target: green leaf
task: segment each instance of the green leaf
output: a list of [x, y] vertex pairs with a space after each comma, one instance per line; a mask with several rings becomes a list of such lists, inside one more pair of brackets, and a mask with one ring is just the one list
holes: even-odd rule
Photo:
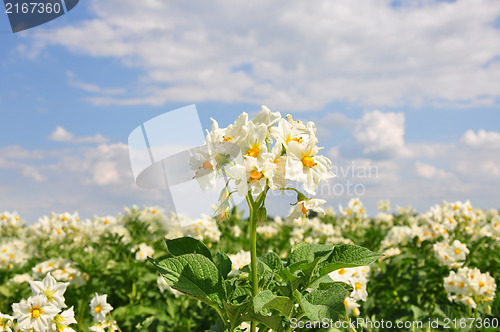
[[232, 331], [242, 323], [244, 314], [248, 313], [249, 306], [250, 306], [248, 301], [238, 304], [228, 304], [228, 303], [224, 301], [224, 308], [226, 312], [228, 315], [231, 325], [230, 330]]
[[366, 248], [360, 246], [349, 244], [344, 244], [342, 245], [335, 246], [330, 255], [320, 265], [320, 276], [323, 276], [333, 271], [343, 268], [348, 268], [368, 265], [383, 256]]
[[182, 238], [170, 239], [165, 239], [165, 243], [170, 254], [175, 257], [186, 254], [200, 254], [208, 258], [213, 261], [211, 253], [204, 243], [194, 238], [190, 237], [180, 237]]
[[265, 316], [258, 313], [253, 313], [255, 312], [251, 311], [244, 315], [243, 314], [242, 320], [245, 321], [254, 321], [263, 324], [268, 327], [272, 329], [274, 331], [279, 332], [283, 331], [283, 326], [282, 321], [280, 317], [276, 315], [269, 316]]
[[205, 332], [225, 332], [225, 326], [223, 321], [221, 320], [223, 319], [219, 319], [216, 323], [217, 324], [212, 325], [209, 330], [205, 330]]
[[304, 311], [305, 315], [311, 320], [320, 321], [325, 318], [335, 320], [335, 321], [341, 319], [345, 316], [345, 309], [344, 300], [350, 293], [344, 286], [339, 283], [332, 283], [328, 289], [317, 289], [305, 295], [301, 295], [298, 291], [294, 292], [294, 296], [299, 299], [299, 303]]
[[281, 259], [277, 253], [273, 252], [269, 252], [258, 258], [259, 259], [277, 273], [279, 273], [284, 269], [282, 260]]
[[215, 263], [219, 272], [225, 280], [226, 278], [227, 280], [227, 275], [229, 274], [232, 269], [232, 263], [230, 259], [227, 254], [220, 249], [219, 250], [215, 257]]
[[[258, 259], [257, 262], [257, 273], [259, 280], [258, 284], [260, 288], [264, 288], [265, 289], [268, 283], [272, 280], [274, 276], [274, 272], [273, 271], [267, 264], [262, 261]], [[247, 265], [240, 270], [244, 272], [251, 274], [250, 267], [251, 266]]]
[[293, 308], [293, 303], [288, 297], [278, 296], [274, 294], [269, 290], [265, 290], [254, 297], [253, 301], [254, 305], [254, 311], [255, 313], [259, 312], [265, 308], [274, 309], [278, 311], [287, 317], [289, 317], [291, 312]]
[[307, 244], [298, 247], [292, 251], [289, 259], [289, 266], [296, 263], [305, 261], [306, 262], [312, 262], [319, 257], [323, 257], [330, 253], [332, 249], [332, 245], [314, 244]]
[[214, 263], [205, 256], [198, 254], [186, 254], [181, 256], [166, 259], [160, 262], [150, 259], [150, 261], [154, 264], [170, 286], [175, 289], [203, 301], [212, 306], [217, 304], [222, 308], [222, 301], [226, 299], [226, 289], [225, 284]]

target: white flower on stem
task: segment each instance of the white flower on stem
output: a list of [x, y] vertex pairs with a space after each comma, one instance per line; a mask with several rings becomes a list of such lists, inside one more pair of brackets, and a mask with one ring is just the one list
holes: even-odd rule
[[96, 320], [101, 321], [105, 319], [107, 314], [113, 310], [113, 307], [109, 304], [107, 302], [107, 294], [99, 295], [96, 292], [95, 295], [92, 299], [90, 303], [90, 308], [91, 314]]
[[298, 181], [303, 183], [303, 187], [305, 191], [312, 195], [316, 194], [315, 192], [321, 180], [327, 180], [335, 176], [331, 170], [331, 161], [327, 158], [317, 154], [319, 150], [314, 141], [309, 141], [306, 145], [291, 141], [288, 145], [287, 150], [286, 171], [286, 178], [293, 181]]
[[77, 324], [77, 321], [75, 320], [73, 307], [70, 307], [72, 308], [66, 310], [61, 313], [56, 315], [53, 320], [51, 327], [51, 332], [72, 332], [76, 331], [72, 328], [68, 326], [71, 324]]
[[275, 171], [273, 176], [269, 178], [269, 187], [273, 190], [278, 190], [286, 187], [286, 159], [287, 159], [286, 155], [282, 155], [283, 149], [283, 144], [276, 144], [272, 149], [270, 153], [270, 158], [272, 162], [276, 165]]
[[238, 270], [249, 264], [250, 264], [251, 260], [250, 253], [249, 251], [240, 250], [237, 254], [228, 255], [232, 263], [232, 268], [231, 275], [232, 275], [236, 274]]
[[111, 319], [107, 319], [105, 320], [97, 323], [90, 327], [89, 330], [95, 332], [110, 332], [117, 331], [118, 327], [117, 322]]
[[242, 142], [240, 146], [242, 151], [244, 155], [255, 158], [260, 159], [263, 153], [267, 152], [267, 146], [266, 142], [267, 134], [267, 126], [262, 123], [257, 125], [252, 122], [248, 122], [248, 133], [246, 137]]
[[288, 218], [291, 220], [298, 218], [302, 216], [307, 216], [308, 212], [311, 210], [316, 212], [322, 216], [325, 215], [325, 211], [322, 207], [327, 201], [320, 199], [305, 199], [296, 203], [292, 209]]
[[21, 300], [21, 302], [13, 304], [12, 307], [14, 317], [17, 319], [19, 330], [28, 330], [32, 329], [37, 332], [46, 331], [49, 327], [52, 320], [61, 309], [49, 302], [43, 293], [31, 297], [26, 300]]
[[287, 116], [288, 121], [284, 119], [279, 119], [278, 126], [270, 129], [271, 136], [284, 146], [287, 147], [289, 143], [293, 141], [297, 143], [302, 144], [305, 142], [313, 141], [315, 145], [317, 143], [317, 139], [315, 135], [315, 130], [313, 122], [309, 122], [306, 127], [301, 121], [294, 121], [289, 113]]
[[14, 327], [14, 322], [13, 324], [14, 317], [4, 314], [0, 313], [0, 332], [12, 332], [12, 330]]
[[209, 150], [208, 145], [206, 145], [193, 149], [189, 150], [190, 156], [189, 161], [188, 161], [191, 167], [195, 172], [194, 178], [197, 180], [202, 190], [206, 190], [208, 188], [214, 190], [216, 186], [216, 173], [214, 169], [214, 161]]
[[143, 261], [145, 261], [149, 255], [150, 257], [154, 255], [154, 249], [150, 246], [145, 243], [142, 243], [131, 250], [134, 251], [138, 250], [137, 251], [135, 255], [136, 260]]
[[344, 302], [344, 305], [346, 309], [347, 313], [347, 315], [350, 315], [351, 313], [355, 316], [359, 316], [360, 313], [358, 308], [360, 307], [360, 304], [356, 303], [357, 302], [350, 297], [347, 297]]
[[261, 123], [265, 124], [268, 128], [274, 126], [281, 118], [281, 114], [278, 112], [271, 112], [271, 110], [267, 107], [263, 105], [261, 110], [251, 121], [255, 124], [261, 124]]
[[239, 144], [247, 136], [248, 128], [247, 129], [248, 121], [248, 114], [244, 112], [235, 120], [235, 122], [226, 128], [219, 128], [218, 124], [216, 120], [212, 119], [212, 127], [210, 131], [207, 136], [207, 144], [212, 143], [221, 142], [230, 142], [234, 144]]
[[31, 281], [29, 282], [33, 295], [43, 294], [46, 298], [48, 302], [60, 309], [66, 307], [64, 296], [63, 296], [69, 283], [59, 283], [53, 278], [49, 272], [42, 281]]
[[270, 158], [272, 154], [264, 153], [260, 155], [261, 159], [260, 162], [257, 158], [248, 156], [245, 159], [245, 164], [247, 183], [242, 181], [237, 185], [240, 196], [244, 190], [251, 190], [252, 195], [259, 195], [263, 191], [267, 184], [267, 180], [273, 178], [276, 170], [276, 164], [274, 164]]

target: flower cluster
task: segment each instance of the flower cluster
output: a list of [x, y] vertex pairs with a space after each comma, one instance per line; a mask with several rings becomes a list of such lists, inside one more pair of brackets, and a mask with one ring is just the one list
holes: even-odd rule
[[57, 258], [55, 259], [50, 259], [46, 261], [39, 263], [32, 268], [32, 271], [35, 278], [39, 278], [49, 273], [58, 281], [65, 281], [77, 286], [80, 286], [84, 284], [88, 281], [89, 277], [86, 273], [83, 273], [73, 266], [76, 265], [72, 262], [64, 259]]
[[152, 257], [154, 253], [154, 249], [150, 246], [145, 243], [142, 243], [133, 247], [132, 246], [131, 252], [135, 253], [135, 259], [140, 261], [144, 261], [149, 257], [147, 256]]
[[46, 331], [61, 331], [68, 332], [75, 331], [69, 325], [77, 323], [74, 317], [73, 307], [61, 312], [62, 309], [66, 307], [64, 294], [69, 283], [58, 283], [48, 272], [43, 281], [29, 281], [32, 292], [32, 296], [27, 299], [23, 299], [18, 303], [12, 304], [13, 316], [11, 321], [8, 317], [3, 326], [7, 326], [7, 332], [10, 328], [9, 325], [15, 328], [13, 330], [24, 331], [33, 331], [37, 332]]
[[7, 240], [0, 242], [0, 269], [11, 269], [16, 266], [23, 266], [26, 262], [31, 256], [27, 249], [26, 243], [20, 240], [11, 238], [7, 238]]
[[435, 243], [433, 247], [435, 255], [442, 264], [451, 267], [455, 268], [459, 267], [463, 265], [467, 255], [469, 251], [465, 243], [461, 243], [459, 240], [454, 240], [451, 244], [447, 242], [441, 242]]
[[11, 237], [19, 234], [22, 229], [24, 223], [20, 218], [17, 212], [11, 212], [5, 211], [0, 214], [0, 237]]
[[358, 308], [360, 306], [356, 301], [366, 301], [368, 295], [367, 290], [367, 285], [370, 268], [367, 266], [361, 266], [363, 267], [347, 268], [342, 268], [333, 272], [329, 274], [330, 278], [334, 281], [340, 281], [348, 284], [353, 287], [353, 291], [348, 298], [347, 297], [344, 303], [348, 315], [352, 313], [355, 316], [359, 316], [360, 312]]
[[[261, 111], [250, 121], [247, 113], [242, 113], [234, 123], [225, 128], [220, 128], [217, 122], [212, 119], [213, 123], [212, 128], [206, 137], [206, 144], [199, 148], [192, 150], [189, 162], [196, 178], [203, 189], [215, 189], [218, 178], [234, 180], [235, 190], [231, 192], [227, 186], [221, 195], [220, 206], [218, 215], [227, 215], [229, 211], [229, 198], [235, 191], [241, 196], [246, 196], [249, 191], [254, 197], [266, 190], [296, 190], [287, 187], [287, 181], [296, 181], [302, 183], [303, 190], [311, 195], [315, 195], [321, 180], [326, 181], [334, 176], [331, 170], [331, 161], [318, 153], [322, 149], [317, 146], [316, 128], [312, 122], [305, 124], [300, 121], [293, 120], [291, 115], [282, 118], [279, 112], [271, 112], [267, 107], [263, 106]], [[326, 202], [322, 200], [308, 199], [299, 191], [296, 206], [292, 213], [298, 216], [306, 214], [310, 210], [321, 211], [320, 206]]]
[[478, 268], [472, 268], [464, 267], [458, 269], [458, 272], [450, 271], [449, 276], [444, 279], [444, 287], [450, 301], [460, 302], [472, 308], [476, 308], [477, 303], [484, 303], [492, 301], [494, 299], [496, 288], [495, 280], [490, 276], [489, 272], [483, 274]]

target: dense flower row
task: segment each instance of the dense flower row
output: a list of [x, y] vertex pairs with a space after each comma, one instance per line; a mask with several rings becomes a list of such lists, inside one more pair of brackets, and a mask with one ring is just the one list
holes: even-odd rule
[[[486, 211], [472, 207], [469, 202], [446, 202], [418, 215], [409, 207], [398, 207], [395, 214], [389, 213], [390, 201], [379, 202], [379, 213], [373, 218], [368, 218], [366, 209], [360, 199], [353, 199], [345, 206], [339, 206], [338, 214], [331, 208], [316, 207], [320, 214], [310, 218], [301, 210], [310, 206], [293, 206], [287, 218], [274, 217], [259, 224], [257, 231], [260, 237], [272, 246], [275, 241], [284, 241], [289, 246], [299, 242], [339, 244], [357, 242], [350, 234], [374, 227], [384, 235], [376, 249], [385, 254], [380, 266], [343, 269], [330, 273], [331, 280], [342, 281], [351, 285], [354, 290], [345, 302], [349, 315], [362, 315], [362, 303], [369, 298], [368, 287], [372, 275], [379, 273], [382, 266], [398, 256], [406, 253], [407, 247], [413, 243], [418, 247], [430, 242], [431, 254], [426, 260], [434, 260], [450, 272], [442, 279], [442, 289], [450, 301], [460, 303], [473, 309], [483, 304], [491, 305], [496, 293], [496, 284], [492, 275], [480, 266], [471, 266], [471, 248], [479, 242], [488, 240], [491, 250], [497, 250], [500, 245], [500, 216], [497, 210]], [[168, 215], [162, 209], [155, 207], [134, 207], [125, 209], [124, 214], [80, 220], [77, 213], [52, 214], [42, 218], [36, 223], [27, 226], [16, 213], [0, 212], [1, 229], [0, 246], [0, 271], [23, 271], [9, 277], [8, 284], [31, 283], [32, 297], [13, 305], [10, 315], [0, 314], [0, 326], [7, 331], [14, 326], [20, 330], [26, 329], [71, 331], [74, 318], [71, 308], [65, 310], [63, 293], [66, 288], [84, 287], [93, 276], [69, 259], [58, 257], [39, 260], [34, 243], [56, 246], [62, 251], [79, 248], [85, 253], [94, 253], [96, 249], [93, 245], [102, 238], [117, 238], [139, 265], [149, 256], [155, 255], [155, 249], [147, 241], [136, 242], [126, 225], [131, 221], [139, 221], [148, 232], [171, 238], [183, 236], [192, 236], [206, 243], [208, 247], [215, 248], [220, 245], [219, 240], [224, 232], [235, 238], [244, 237], [245, 221], [237, 220], [231, 225], [219, 224], [209, 215], [185, 223], [190, 225], [182, 228], [176, 226], [178, 218], [187, 217]], [[96, 319], [91, 329], [95, 331], [110, 331], [118, 327], [107, 311], [106, 299], [97, 294], [93, 300], [91, 315]], [[250, 253], [237, 246], [230, 255], [233, 275], [250, 262]], [[173, 290], [159, 276], [157, 283], [159, 290], [176, 297], [183, 295]], [[59, 291], [54, 292], [46, 290], [61, 284]], [[275, 247], [276, 252], [284, 254], [285, 250]], [[34, 308], [39, 308], [40, 315]]]

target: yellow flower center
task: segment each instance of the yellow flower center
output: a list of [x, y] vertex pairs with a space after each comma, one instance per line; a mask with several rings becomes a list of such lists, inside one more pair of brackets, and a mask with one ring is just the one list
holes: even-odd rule
[[302, 161], [303, 165], [307, 167], [311, 168], [315, 166], [315, 162], [314, 161], [311, 157], [307, 156], [302, 159]]
[[252, 172], [250, 176], [250, 180], [252, 181], [256, 181], [262, 178], [262, 173], [256, 170]]
[[205, 161], [203, 164], [203, 169], [213, 169], [213, 165], [208, 161]]
[[347, 210], [347, 215], [351, 215], [352, 212], [349, 210]]
[[458, 249], [455, 249], [455, 254], [458, 254], [456, 255], [460, 254], [460, 249], [456, 248]]
[[254, 148], [252, 148], [247, 151], [246, 155], [256, 158], [257, 158], [260, 152], [260, 149], [256, 147]]
[[233, 137], [229, 136], [227, 137], [223, 136], [224, 143], [225, 142], [227, 142], [233, 139]]
[[2, 215], [1, 219], [4, 220], [7, 218], [5, 215]]
[[356, 290], [360, 290], [362, 287], [360, 283], [355, 283], [355, 288]]
[[107, 219], [105, 219], [104, 222], [105, 225], [109, 224], [109, 220]]
[[454, 210], [458, 210], [459, 208], [456, 204], [454, 207]]
[[454, 285], [454, 282], [452, 281], [451, 280], [448, 284], [452, 286]]
[[337, 272], [341, 275], [345, 274], [345, 272], [346, 272], [344, 268], [342, 268]]
[[94, 312], [97, 313], [101, 312], [102, 310], [102, 306], [99, 305], [95, 307]]
[[479, 287], [483, 287], [486, 285], [482, 282], [479, 282], [478, 285]]
[[458, 286], [462, 288], [464, 288], [465, 284], [463, 283], [459, 283]]
[[39, 307], [36, 307], [32, 308], [30, 312], [31, 312], [31, 317], [37, 319], [41, 316], [42, 312], [42, 311]]
[[64, 215], [61, 220], [64, 221], [68, 220], [67, 219]]
[[156, 208], [155, 210], [154, 208], [152, 211], [153, 214], [156, 214], [157, 212]]
[[303, 214], [307, 214], [309, 210], [305, 207], [305, 204], [306, 203], [302, 202], [302, 206], [301, 210]]

